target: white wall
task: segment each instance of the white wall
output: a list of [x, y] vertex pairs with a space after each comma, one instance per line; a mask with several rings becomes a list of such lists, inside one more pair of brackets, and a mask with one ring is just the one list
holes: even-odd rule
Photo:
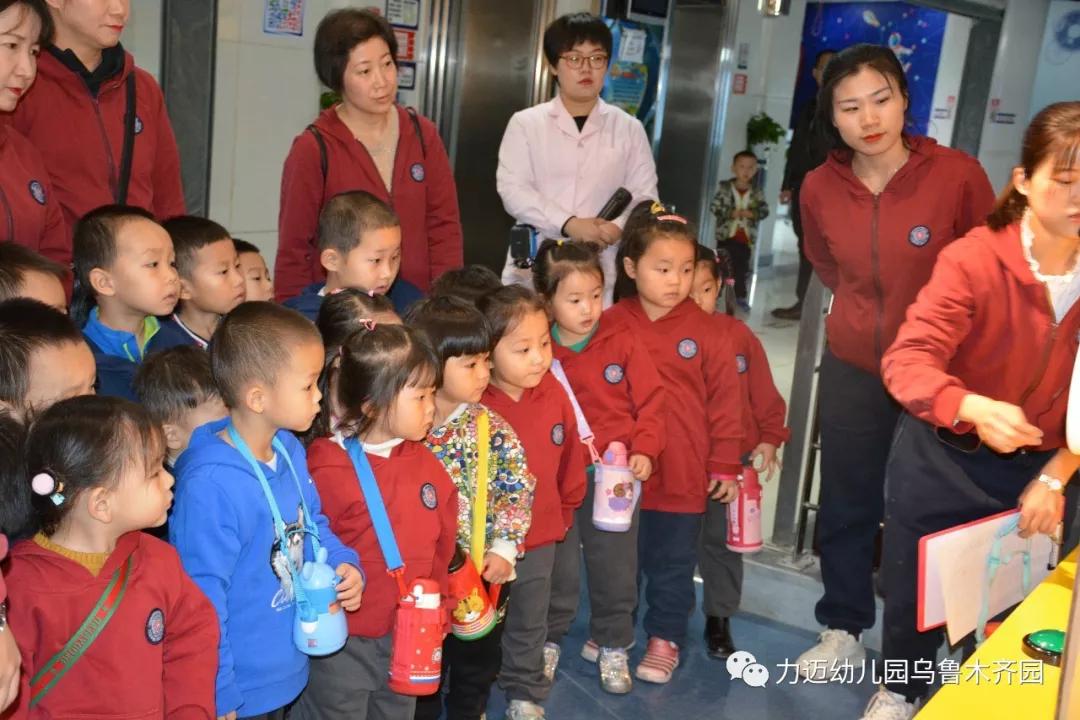
[[1080, 4], [1072, 0], [1053, 0], [1049, 8], [1035, 77], [1029, 114], [1029, 118], [1046, 106], [1053, 103], [1068, 100], [1076, 100], [1080, 95], [1080, 51], [1068, 52], [1058, 44], [1055, 38], [1055, 32], [1059, 23], [1069, 11], [1080, 10]]
[[[979, 159], [996, 190], [1003, 189], [1017, 160], [1032, 101], [1032, 94], [1041, 45], [1037, 39], [1042, 38], [1050, 2], [1046, 0], [1009, 0], [1005, 12], [982, 134]], [[1076, 89], [1075, 80], [1067, 87]], [[1012, 123], [1001, 121], [1010, 118]]]
[[955, 120], [956, 106], [960, 91], [970, 33], [973, 22], [971, 18], [950, 13], [947, 17], [937, 75], [935, 81], [931, 115], [927, 135], [937, 140], [940, 144], [951, 145]]
[[152, 74], [156, 79], [160, 79], [162, 26], [162, 0], [135, 0], [131, 5], [130, 17], [122, 39], [123, 45], [136, 59], [138, 65]]
[[[763, 110], [785, 127], [791, 112], [807, 0], [793, 0], [790, 15], [767, 19], [759, 12], [757, 0], [738, 0], [739, 8], [734, 51], [744, 42], [750, 44], [749, 68], [732, 72], [748, 74], [747, 92], [743, 95], [731, 94], [728, 106], [720, 164], [722, 177], [728, 177], [732, 156], [746, 147], [746, 123], [752, 115]], [[759, 230], [757, 249], [759, 261], [771, 261], [773, 227], [776, 220], [776, 210], [785, 161], [786, 146], [782, 143], [768, 153], [765, 195], [773, 211]]]

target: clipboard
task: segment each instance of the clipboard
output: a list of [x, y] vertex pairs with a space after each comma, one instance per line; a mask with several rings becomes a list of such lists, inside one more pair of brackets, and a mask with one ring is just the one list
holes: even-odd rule
[[[919, 542], [917, 629], [922, 632], [943, 626], [947, 628], [950, 643], [954, 644], [976, 628], [985, 590], [987, 563], [998, 531], [1019, 515], [1019, 510], [1010, 510], [922, 537]], [[989, 591], [989, 617], [993, 617], [1024, 600], [1021, 562], [1017, 560], [1000, 565]], [[1003, 539], [1001, 545], [1002, 558], [1023, 550], [1030, 552], [1030, 590], [1049, 574], [1048, 566], [1053, 542], [1046, 534], [1022, 539], [1014, 532]]]

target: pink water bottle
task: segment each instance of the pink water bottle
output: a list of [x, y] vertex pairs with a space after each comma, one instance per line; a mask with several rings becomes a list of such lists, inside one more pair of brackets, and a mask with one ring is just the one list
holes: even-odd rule
[[732, 552], [751, 553], [759, 551], [763, 547], [761, 524], [761, 502], [762, 490], [756, 470], [752, 467], [746, 466], [739, 479], [740, 491], [737, 499], [728, 504], [728, 520], [726, 545]]

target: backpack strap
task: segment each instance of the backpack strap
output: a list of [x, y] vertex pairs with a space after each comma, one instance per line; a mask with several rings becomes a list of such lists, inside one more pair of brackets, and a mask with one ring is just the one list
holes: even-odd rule
[[407, 106], [406, 111], [409, 117], [415, 133], [420, 143], [422, 152], [422, 158], [426, 161], [426, 144], [424, 140], [418, 115], [415, 109]]
[[124, 120], [124, 136], [123, 145], [116, 197], [116, 202], [122, 205], [127, 203], [133, 164], [133, 157], [136, 128], [136, 73], [133, 69], [127, 77], [125, 82], [126, 100], [126, 106]]
[[471, 511], [470, 554], [477, 571], [483, 573], [483, 560], [486, 536], [488, 496], [490, 443], [490, 415], [485, 409], [476, 417], [477, 437], [476, 487], [473, 495]]
[[83, 656], [109, 623], [123, 598], [130, 578], [133, 564], [133, 555], [129, 555], [125, 562], [116, 569], [97, 602], [80, 626], [59, 652], [43, 664], [41, 668], [30, 680], [30, 688], [31, 696], [29, 706], [34, 707], [54, 688], [59, 681]]
[[320, 155], [320, 164], [323, 181], [324, 191], [328, 175], [328, 152], [325, 140], [319, 130], [313, 124], [306, 127], [307, 131], [312, 134], [317, 143]]

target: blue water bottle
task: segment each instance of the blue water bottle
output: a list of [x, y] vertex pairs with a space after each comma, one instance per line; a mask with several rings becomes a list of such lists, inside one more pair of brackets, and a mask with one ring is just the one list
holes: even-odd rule
[[315, 560], [305, 562], [300, 574], [297, 596], [297, 608], [294, 629], [294, 642], [301, 651], [312, 656], [324, 656], [337, 651], [345, 645], [348, 635], [348, 630], [345, 612], [337, 600], [336, 584], [340, 581], [335, 572], [327, 562], [327, 549], [319, 547]]

